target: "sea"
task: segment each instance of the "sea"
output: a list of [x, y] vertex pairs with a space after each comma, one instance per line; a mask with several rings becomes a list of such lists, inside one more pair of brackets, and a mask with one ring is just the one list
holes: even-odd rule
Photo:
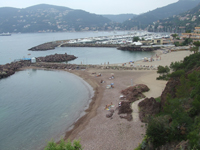
[[[17, 72], [13, 75], [7, 78], [0, 80], [0, 150], [39, 150], [44, 148], [50, 140], [58, 141], [60, 139], [64, 137], [66, 131], [73, 128], [73, 124], [82, 116], [85, 114], [84, 112], [88, 107], [94, 94], [92, 87], [86, 82], [79, 77], [64, 71], [56, 71], [42, 70], [29, 69]], [[108, 36], [117, 35], [122, 35], [130, 33], [130, 31], [116, 31], [114, 32], [73, 32], [51, 33], [39, 33], [13, 34], [10, 36], [0, 36], [0, 65], [12, 62], [19, 59], [26, 58], [38, 57], [55, 54], [63, 54], [65, 53], [73, 55], [79, 58], [72, 61], [66, 62], [73, 64], [102, 64], [107, 63], [114, 64], [140, 60], [145, 57], [150, 57], [154, 55], [154, 52], [133, 52], [117, 50], [116, 48], [82, 48], [60, 47], [53, 50], [43, 51], [28, 51], [29, 48], [48, 42], [59, 40], [74, 39], [90, 37]]]

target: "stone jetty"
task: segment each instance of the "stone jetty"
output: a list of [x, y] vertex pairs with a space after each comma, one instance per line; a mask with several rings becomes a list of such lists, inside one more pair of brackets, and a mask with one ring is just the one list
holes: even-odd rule
[[33, 47], [28, 50], [33, 51], [43, 51], [55, 49], [55, 47], [59, 46], [61, 44], [54, 42], [49, 42], [47, 43], [46, 43]]

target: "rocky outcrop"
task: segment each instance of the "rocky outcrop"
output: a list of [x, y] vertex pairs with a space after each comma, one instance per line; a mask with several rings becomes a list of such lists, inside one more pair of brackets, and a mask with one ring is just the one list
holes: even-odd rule
[[125, 96], [127, 97], [125, 98], [131, 102], [133, 102], [142, 98], [145, 98], [145, 96], [141, 93], [149, 91], [149, 89], [146, 85], [142, 84], [137, 84], [139, 85], [132, 86], [126, 89], [121, 91], [121, 93]]
[[128, 120], [129, 121], [133, 120], [132, 119], [132, 111], [133, 111], [131, 107], [131, 102], [126, 102], [128, 101], [124, 102], [121, 102], [121, 106], [119, 106], [119, 110], [118, 113], [120, 116], [120, 118], [123, 118]]
[[40, 57], [36, 58], [37, 62], [65, 62], [76, 59], [76, 58], [78, 58], [73, 55], [67, 55], [67, 53], [63, 54], [61, 54], [49, 55], [45, 57]]
[[161, 95], [161, 108], [162, 110], [164, 106], [168, 96], [169, 95], [172, 97], [170, 98], [175, 98], [176, 96], [176, 86], [180, 84], [180, 81], [175, 79], [171, 78], [166, 85], [165, 89], [164, 90]]
[[142, 101], [138, 104], [139, 108], [140, 108], [139, 117], [142, 122], [148, 122], [148, 118], [155, 115], [156, 114], [160, 112], [160, 103], [156, 101], [152, 96], [151, 98], [147, 98]]

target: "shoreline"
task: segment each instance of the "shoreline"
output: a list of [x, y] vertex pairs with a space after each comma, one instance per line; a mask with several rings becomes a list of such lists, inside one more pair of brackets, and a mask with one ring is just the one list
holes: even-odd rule
[[87, 78], [90, 76], [88, 75], [82, 71], [81, 72], [75, 71], [66, 71], [80, 77], [81, 78], [86, 82], [93, 88], [94, 94], [90, 103], [89, 104], [88, 108], [84, 111], [86, 113], [81, 117], [78, 120], [72, 124], [73, 128], [65, 133], [65, 135], [64, 140], [71, 139], [69, 140], [74, 140], [77, 133], [83, 129], [89, 122], [90, 119], [96, 115], [96, 108], [97, 108], [100, 101], [102, 97], [101, 93], [103, 93], [103, 89], [100, 87], [100, 83], [98, 83], [95, 79]]
[[[117, 106], [120, 93], [118, 92], [131, 85], [130, 82], [130, 78], [133, 78], [134, 84], [144, 83], [150, 86], [150, 92], [144, 93], [147, 97], [155, 96], [159, 96], [165, 86], [166, 82], [158, 81], [155, 79], [158, 75], [155, 70], [110, 70], [102, 69], [90, 68], [85, 70], [68, 70], [66, 72], [72, 73], [78, 76], [88, 83], [92, 87], [95, 92], [91, 102], [90, 101], [89, 107], [85, 110], [86, 114], [78, 119], [75, 123], [72, 124], [73, 128], [65, 133], [64, 141], [68, 139], [72, 140], [81, 138], [81, 143], [84, 148], [85, 146], [87, 150], [93, 149], [94, 143], [100, 149], [104, 149], [109, 150], [111, 148], [118, 149], [125, 144], [127, 144], [129, 148], [133, 149], [133, 148], [137, 147], [143, 138], [142, 134], [146, 133], [145, 132], [144, 124], [140, 122], [139, 118], [137, 116], [133, 116], [134, 121], [130, 122], [120, 119], [114, 113], [114, 117], [111, 122], [111, 120], [105, 117], [105, 112], [102, 108], [108, 103], [113, 102]], [[174, 55], [174, 58], [178, 61], [186, 56], [190, 53], [189, 51], [183, 52], [178, 53], [175, 52], [162, 55], [163, 59], [155, 62], [161, 65], [168, 64], [173, 61], [171, 55]], [[109, 82], [108, 78], [111, 72], [115, 73], [116, 79], [114, 79], [115, 85], [119, 86], [109, 91], [105, 88], [105, 84], [101, 84], [99, 81], [103, 78], [105, 79], [107, 84]], [[125, 133], [121, 138], [120, 136], [121, 142], [118, 138], [118, 134], [115, 133], [120, 131], [116, 127], [116, 123], [124, 132], [129, 134], [131, 133], [135, 134], [131, 137], [132, 141], [127, 142], [126, 135]], [[101, 78], [97, 78], [92, 75], [92, 72], [101, 72], [104, 76]], [[123, 124], [130, 127], [128, 129], [124, 129], [123, 126], [119, 126], [118, 123]], [[138, 63], [146, 65], [148, 63], [155, 63], [153, 62], [145, 62], [139, 61]], [[114, 144], [110, 144], [110, 139], [114, 140]], [[45, 69], [31, 66], [30, 68], [41, 69]], [[111, 137], [107, 132], [113, 132]], [[109, 95], [113, 100], [108, 99]], [[133, 131], [137, 127], [137, 131]], [[95, 132], [99, 132], [97, 136]], [[66, 70], [61, 69], [59, 70], [66, 71]], [[135, 128], [132, 128], [133, 125]], [[101, 146], [105, 146], [104, 148]], [[98, 125], [101, 124], [101, 126]]]
[[[95, 95], [90, 105], [90, 107], [87, 111], [87, 114], [81, 118], [77, 122], [72, 130], [67, 132], [65, 137], [65, 141], [67, 139], [71, 139], [72, 140], [81, 138], [81, 143], [84, 147], [88, 147], [85, 149], [92, 149], [92, 146], [88, 146], [87, 145], [91, 145], [91, 140], [87, 134], [89, 130], [90, 132], [90, 127], [93, 127], [94, 124], [91, 123], [91, 120], [95, 120], [95, 118], [98, 118], [99, 112], [99, 108], [102, 111], [102, 101], [105, 97], [106, 90], [105, 87], [102, 88], [101, 84], [94, 79], [92, 80], [88, 78], [83, 78], [82, 74], [81, 76], [81, 71], [77, 71], [73, 72], [69, 71], [79, 76], [84, 80], [85, 80], [87, 83], [89, 79], [89, 82], [95, 81], [96, 86], [97, 86], [95, 90]], [[138, 84], [141, 83], [146, 84], [150, 87], [150, 91], [146, 93], [143, 93], [148, 97], [159, 97], [164, 89], [167, 82], [165, 81], [158, 81], [156, 80], [156, 76], [158, 76], [156, 70], [140, 70], [142, 71], [130, 70], [126, 71], [126, 70], [121, 71], [111, 70], [101, 70], [89, 69], [91, 70], [87, 71], [88, 77], [91, 77], [90, 73], [93, 71], [102, 72], [102, 74], [107, 73], [113, 72], [116, 74], [117, 72], [121, 72], [125, 74], [130, 73], [139, 73], [141, 76], [136, 77], [134, 81], [135, 81], [134, 84]], [[163, 58], [161, 61], [155, 62], [160, 64], [161, 65], [166, 65], [164, 64], [170, 65], [168, 61], [165, 60], [171, 58], [171, 55], [176, 55], [176, 61], [180, 61], [181, 60], [186, 56], [187, 56], [192, 53], [189, 51], [181, 51], [179, 54], [179, 52], [164, 54], [160, 53], [160, 54]], [[144, 124], [140, 122], [139, 117], [135, 117], [133, 121], [142, 126]], [[138, 131], [142, 133], [144, 133], [145, 129], [139, 129]], [[99, 97], [99, 92], [103, 92], [104, 94], [103, 96]], [[144, 136], [138, 136], [140, 143], [143, 137]], [[131, 148], [137, 147], [139, 143], [137, 141], [135, 145]], [[140, 61], [138, 62], [144, 64], [148, 62], [143, 62]], [[104, 138], [104, 136], [99, 136], [99, 138]], [[94, 140], [93, 144], [94, 143], [96, 142], [94, 141], [98, 139], [92, 139]], [[117, 149], [119, 148], [114, 146], [116, 150]], [[174, 61], [175, 60], [171, 60], [170, 63]], [[101, 118], [103, 113], [101, 112], [100, 111], [101, 114]], [[87, 136], [90, 140], [86, 140], [88, 139], [86, 138]], [[99, 143], [100, 147], [103, 145]], [[96, 122], [95, 125], [99, 126]], [[104, 148], [106, 149], [110, 149], [110, 147], [108, 148]], [[119, 92], [117, 97], [120, 95]], [[90, 111], [95, 111], [95, 114], [94, 112]], [[103, 116], [104, 118], [105, 120], [105, 116]], [[125, 86], [124, 88], [121, 89], [125, 89]], [[105, 121], [104, 119], [102, 122]], [[164, 59], [165, 61], [162, 60]], [[96, 102], [94, 101], [97, 100]], [[134, 140], [136, 139], [131, 139]]]

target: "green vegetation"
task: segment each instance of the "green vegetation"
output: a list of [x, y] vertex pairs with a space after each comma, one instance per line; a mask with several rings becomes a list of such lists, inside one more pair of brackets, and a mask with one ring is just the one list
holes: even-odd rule
[[44, 32], [66, 31], [72, 31], [77, 30], [75, 31], [84, 30], [106, 30], [105, 25], [109, 26], [111, 24], [111, 20], [100, 15], [93, 14], [82, 10], [74, 10], [66, 7], [43, 4], [39, 4], [41, 5], [38, 5], [22, 9], [12, 8], [8, 8], [6, 7], [0, 8], [0, 15], [1, 13], [0, 22], [0, 33], [5, 32], [41, 32], [46, 31]]
[[[155, 26], [156, 27], [160, 25], [163, 26], [163, 30], [167, 32], [181, 33], [185, 32], [187, 33], [191, 33], [194, 29], [195, 27], [200, 25], [200, 19], [197, 17], [200, 15], [199, 8], [200, 10], [200, 5], [198, 0], [195, 1], [199, 3], [196, 3], [193, 8], [188, 8], [190, 9], [185, 10], [185, 12], [175, 15], [175, 14], [165, 18], [160, 19], [159, 22], [156, 23]], [[154, 26], [153, 24], [152, 26]], [[155, 28], [154, 30], [156, 30]]]
[[185, 46], [191, 44], [193, 40], [190, 38], [186, 38], [182, 43], [176, 42], [174, 42], [175, 46]]
[[168, 66], [162, 67], [164, 66], [158, 66], [158, 68], [157, 73], [162, 74], [156, 79], [159, 80], [168, 80], [168, 75], [170, 71], [169, 67]]
[[173, 39], [176, 39], [178, 36], [178, 34], [172, 34]]
[[159, 97], [157, 98], [154, 99], [158, 102], [161, 102], [161, 97]]
[[136, 36], [137, 37], [133, 37], [133, 42], [137, 42], [141, 39], [140, 38]]
[[[155, 149], [159, 147], [168, 143], [179, 143], [182, 141], [189, 141], [188, 150], [193, 149], [195, 150], [200, 149], [200, 68], [199, 70], [200, 64], [200, 53], [196, 53], [185, 58], [183, 62], [176, 62], [171, 64], [170, 67], [174, 72], [168, 75], [174, 78], [177, 84], [174, 90], [174, 94], [172, 97], [169, 93], [160, 113], [155, 116], [151, 118], [148, 124], [146, 132], [145, 141], [153, 145]], [[163, 73], [168, 73], [164, 68], [166, 67], [160, 67], [158, 72]], [[138, 147], [138, 150], [144, 149], [145, 148]], [[148, 144], [146, 145], [148, 148]]]
[[194, 7], [198, 5], [199, 1], [200, 0], [185, 0], [183, 1], [179, 1], [163, 7], [150, 11], [147, 12], [137, 16], [131, 19], [126, 21], [122, 24], [122, 28], [128, 30], [134, 27], [137, 29], [148, 29], [148, 31], [153, 32], [169, 32], [173, 33], [179, 26], [174, 23], [174, 22], [172, 23], [169, 21], [164, 18], [172, 17], [170, 18], [173, 19], [173, 17], [171, 16], [178, 15], [187, 11], [194, 8]]
[[194, 51], [192, 52], [197, 53], [199, 49], [200, 45], [200, 42], [198, 41], [197, 41], [192, 44], [196, 46], [192, 48], [191, 47], [191, 51]]
[[71, 141], [66, 142], [62, 139], [59, 144], [56, 144], [53, 140], [48, 143], [48, 144], [45, 148], [45, 150], [83, 150], [82, 145], [81, 147], [80, 141], [75, 140], [72, 144]]

